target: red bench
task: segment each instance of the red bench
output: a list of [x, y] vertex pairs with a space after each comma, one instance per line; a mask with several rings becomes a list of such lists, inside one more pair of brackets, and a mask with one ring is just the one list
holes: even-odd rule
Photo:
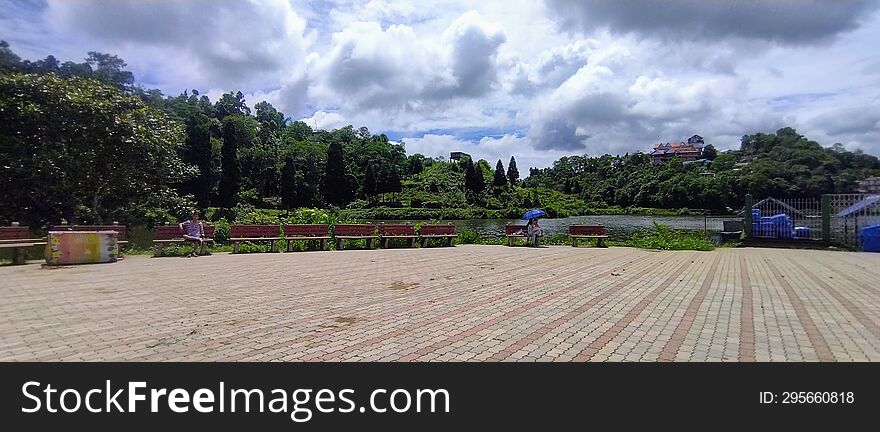
[[[162, 248], [169, 245], [176, 244], [183, 244], [192, 242], [183, 238], [183, 232], [178, 225], [156, 226], [153, 231], [154, 237], [153, 241], [154, 249], [154, 256], [162, 256]], [[206, 245], [212, 242], [215, 229], [212, 225], [204, 225], [204, 232], [205, 236], [202, 243], [202, 247], [199, 253], [204, 254]]]
[[230, 225], [230, 240], [233, 246], [233, 253], [239, 253], [239, 242], [256, 242], [261, 241], [270, 242], [270, 252], [276, 252], [276, 242], [282, 240], [280, 233], [280, 227], [277, 225]]
[[388, 224], [388, 225], [383, 224], [378, 227], [381, 242], [383, 248], [388, 248], [391, 240], [394, 239], [406, 239], [409, 247], [414, 247], [415, 239], [418, 237], [415, 232], [415, 227], [412, 225], [403, 224], [399, 225]]
[[596, 226], [584, 225], [569, 225], [569, 234], [573, 247], [577, 247], [580, 239], [596, 239], [596, 247], [606, 247], [604, 242], [607, 237], [605, 226], [600, 225]]
[[377, 228], [375, 225], [359, 224], [338, 224], [334, 226], [334, 237], [336, 240], [336, 244], [337, 250], [343, 250], [345, 240], [354, 240], [363, 239], [367, 240], [367, 248], [372, 250], [375, 237], [375, 232]]
[[105, 231], [113, 231], [117, 232], [117, 243], [122, 246], [128, 244], [127, 233], [127, 226], [115, 223], [111, 225], [60, 225], [52, 226], [50, 230], [57, 231], [71, 231], [82, 232]]
[[527, 233], [527, 225], [505, 225], [505, 234], [507, 241], [508, 246], [513, 246], [516, 238], [522, 238], [528, 241], [529, 237]]
[[290, 252], [293, 241], [304, 241], [311, 242], [316, 241], [320, 242], [320, 250], [325, 250], [325, 241], [330, 239], [328, 225], [324, 224], [299, 224], [295, 225], [284, 225], [283, 230], [285, 235], [285, 239], [288, 240], [287, 247], [287, 251]]
[[427, 247], [428, 240], [437, 238], [446, 240], [446, 246], [452, 246], [454, 238], [458, 237], [455, 226], [451, 224], [445, 225], [423, 225], [420, 229], [420, 233], [421, 247]]
[[27, 227], [15, 226], [8, 226], [0, 227], [0, 249], [11, 249], [13, 254], [13, 265], [21, 265], [26, 263], [26, 249], [37, 246], [45, 246], [47, 241], [43, 238], [34, 238]]

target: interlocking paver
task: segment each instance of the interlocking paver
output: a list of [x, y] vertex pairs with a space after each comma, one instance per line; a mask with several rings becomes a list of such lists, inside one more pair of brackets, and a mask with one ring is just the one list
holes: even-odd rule
[[0, 267], [0, 361], [73, 361], [527, 361], [880, 361], [880, 255], [840, 252], [764, 249], [723, 249], [707, 252], [551, 247], [537, 249], [488, 246], [446, 248], [271, 254], [216, 255], [194, 259], [130, 257], [116, 264], [50, 268], [34, 265]]

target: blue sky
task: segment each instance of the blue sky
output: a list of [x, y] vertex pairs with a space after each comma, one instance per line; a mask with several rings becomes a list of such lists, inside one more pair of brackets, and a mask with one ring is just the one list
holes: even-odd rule
[[242, 90], [251, 106], [266, 99], [288, 115], [317, 127], [362, 126], [405, 141], [409, 151], [437, 157], [458, 149], [492, 162], [515, 155], [522, 166], [546, 166], [562, 155], [631, 152], [698, 133], [721, 149], [736, 147], [741, 135], [788, 126], [828, 146], [836, 142], [877, 155], [880, 149], [880, 52], [875, 46], [880, 37], [880, 2], [865, 0], [756, 0], [726, 1], [673, 0], [636, 2], [604, 0], [486, 1], [443, 0], [435, 2], [373, 1], [201, 0], [179, 1], [1, 0], [0, 34], [22, 58], [37, 59], [52, 54], [62, 60], [80, 60], [91, 50], [113, 53], [125, 59], [141, 84], [173, 95], [194, 87], [214, 99], [224, 92]]

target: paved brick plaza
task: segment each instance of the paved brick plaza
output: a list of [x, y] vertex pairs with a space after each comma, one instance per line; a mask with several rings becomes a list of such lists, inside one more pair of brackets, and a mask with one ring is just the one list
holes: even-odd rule
[[414, 361], [457, 360], [486, 361], [880, 361], [880, 254], [762, 249], [722, 249], [712, 252], [663, 252], [624, 248], [602, 249], [555, 247], [537, 249], [496, 246], [461, 246], [448, 248], [234, 255], [221, 254], [193, 259], [130, 257], [120, 263], [48, 269], [36, 264], [0, 267], [0, 360], [87, 360]]

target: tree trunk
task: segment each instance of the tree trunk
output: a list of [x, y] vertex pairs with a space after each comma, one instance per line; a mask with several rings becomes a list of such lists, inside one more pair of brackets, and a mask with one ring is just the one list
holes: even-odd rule
[[98, 224], [102, 224], [102, 220], [99, 213], [98, 209], [99, 205], [99, 189], [97, 189], [94, 194], [93, 197], [91, 211], [92, 209], [92, 215], [93, 223]]

